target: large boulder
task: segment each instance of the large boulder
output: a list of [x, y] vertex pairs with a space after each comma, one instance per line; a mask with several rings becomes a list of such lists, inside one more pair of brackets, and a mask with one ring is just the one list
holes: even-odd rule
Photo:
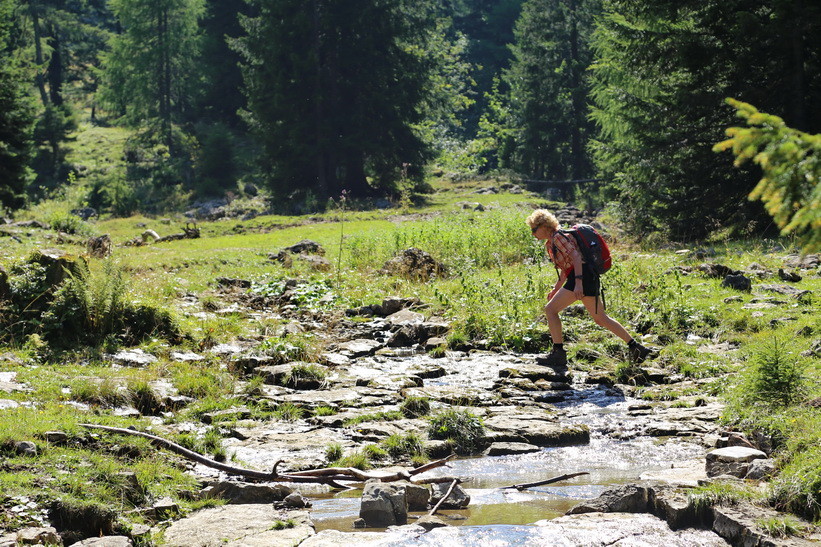
[[[298, 545], [306, 538], [314, 535], [313, 525], [307, 513], [303, 512], [291, 512], [283, 513], [276, 510], [272, 504], [249, 504], [245, 505], [228, 505], [197, 511], [190, 516], [172, 523], [165, 531], [163, 537], [164, 545], [178, 547], [223, 547], [262, 547], [292, 545]], [[289, 521], [295, 526], [289, 527], [280, 524]]]
[[368, 481], [365, 485], [362, 496], [359, 517], [365, 520], [367, 527], [383, 527], [406, 524], [408, 509], [406, 490], [405, 485], [386, 483], [375, 481]]
[[380, 273], [387, 275], [395, 275], [421, 281], [426, 281], [434, 277], [444, 277], [446, 274], [446, 269], [444, 265], [436, 261], [429, 253], [417, 248], [410, 248], [403, 251], [398, 255], [385, 263]]
[[570, 515], [599, 512], [604, 513], [611, 513], [615, 512], [626, 513], [639, 513], [652, 512], [652, 490], [647, 486], [635, 484], [628, 484], [605, 490], [598, 498], [582, 502], [571, 509], [566, 513]]
[[[463, 509], [467, 507], [471, 501], [471, 497], [459, 484], [455, 485], [450, 494], [442, 504], [441, 508], [452, 509]], [[442, 483], [434, 483], [432, 487], [430, 504], [434, 505], [438, 504], [447, 493], [450, 488], [451, 483], [444, 482]]]
[[729, 475], [741, 478], [747, 475], [752, 461], [758, 459], [766, 459], [767, 455], [763, 452], [753, 448], [741, 446], [732, 446], [713, 450], [707, 453], [706, 458], [706, 470], [708, 477], [713, 477], [721, 475]]

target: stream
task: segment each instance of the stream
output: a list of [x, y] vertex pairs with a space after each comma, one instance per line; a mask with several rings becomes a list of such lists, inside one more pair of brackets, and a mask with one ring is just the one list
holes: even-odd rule
[[[470, 505], [465, 510], [442, 510], [438, 513], [449, 524], [466, 528], [461, 532], [448, 531], [461, 537], [485, 538], [491, 544], [523, 539], [534, 531], [522, 526], [560, 517], [580, 501], [596, 497], [608, 487], [637, 481], [644, 474], [682, 467], [703, 467], [704, 449], [699, 443], [675, 439], [664, 441], [655, 437], [637, 436], [624, 440], [616, 439], [609, 433], [637, 428], [646, 416], [628, 412], [631, 407], [640, 407], [643, 401], [627, 398], [611, 388], [574, 383], [563, 401], [555, 404], [562, 417], [562, 423], [587, 425], [590, 429], [590, 441], [588, 445], [544, 448], [537, 452], [519, 455], [467, 457], [453, 461], [448, 467], [435, 469], [419, 476], [457, 476], [466, 479], [462, 486], [471, 497]], [[442, 377], [425, 381], [425, 386], [456, 387], [467, 390], [490, 391], [502, 368], [519, 365], [529, 356], [474, 354], [435, 360], [425, 356], [362, 359], [350, 371], [364, 375], [390, 374], [435, 364], [444, 367], [448, 373]], [[358, 516], [361, 490], [355, 489], [313, 497], [312, 518], [318, 531], [330, 529], [350, 532]], [[534, 482], [564, 474], [582, 471], [590, 473], [559, 483], [520, 491], [502, 488], [515, 484]]]

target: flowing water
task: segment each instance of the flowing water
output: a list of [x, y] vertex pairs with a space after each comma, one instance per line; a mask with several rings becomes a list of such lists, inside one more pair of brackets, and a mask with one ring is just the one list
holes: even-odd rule
[[[463, 510], [443, 510], [438, 512], [449, 524], [471, 528], [460, 532], [446, 532], [461, 535], [461, 545], [468, 536], [482, 544], [492, 545], [503, 538], [522, 537], [535, 533], [533, 527], [521, 527], [561, 516], [580, 501], [596, 497], [609, 486], [637, 481], [642, 473], [703, 463], [703, 447], [694, 443], [678, 441], [662, 442], [655, 438], [635, 437], [628, 440], [615, 439], [603, 432], [632, 430], [645, 417], [628, 414], [628, 407], [639, 402], [625, 397], [615, 390], [577, 384], [571, 396], [557, 406], [563, 414], [562, 424], [588, 424], [591, 433], [589, 445], [545, 448], [537, 452], [521, 455], [464, 458], [451, 462], [449, 467], [437, 468], [421, 476], [457, 476], [467, 479], [462, 485], [471, 496], [470, 506]], [[522, 362], [522, 357], [478, 354], [434, 361], [424, 356], [405, 358], [379, 359], [361, 365], [371, 370], [394, 373], [434, 363], [445, 368], [449, 373], [441, 378], [425, 381], [425, 385], [457, 386], [466, 389], [490, 390], [499, 370]], [[361, 490], [351, 490], [314, 500], [312, 515], [317, 531], [328, 529], [351, 531], [353, 521], [358, 518]], [[559, 483], [520, 491], [503, 488], [514, 484], [536, 482], [560, 475], [582, 471], [590, 473]], [[483, 536], [488, 542], [478, 541]]]

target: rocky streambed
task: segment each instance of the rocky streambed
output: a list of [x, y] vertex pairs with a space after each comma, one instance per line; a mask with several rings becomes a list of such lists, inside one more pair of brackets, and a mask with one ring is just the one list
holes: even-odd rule
[[[469, 406], [482, 419], [486, 429], [483, 454], [462, 458], [417, 477], [458, 476], [470, 501], [466, 507], [441, 510], [438, 516], [446, 527], [429, 530], [415, 524], [427, 511], [409, 511], [408, 525], [355, 530], [361, 507], [361, 488], [335, 492], [322, 485], [289, 485], [312, 505], [278, 513], [269, 504], [229, 505], [204, 511], [171, 524], [164, 536], [169, 545], [191, 545], [193, 530], [198, 545], [349, 545], [356, 542], [371, 545], [638, 545], [724, 545], [728, 542], [708, 527], [673, 529], [646, 500], [706, 481], [705, 454], [720, 442], [717, 420], [722, 406], [706, 397], [652, 404], [631, 397], [631, 386], [607, 385], [578, 371], [539, 366], [537, 355], [496, 353], [488, 351], [448, 352], [440, 359], [405, 348], [386, 348], [363, 339], [340, 346], [345, 353], [327, 357], [331, 360], [348, 359], [344, 367], [329, 367], [328, 383], [320, 389], [296, 390], [273, 385], [262, 386], [260, 397], [307, 407], [331, 405], [341, 412], [292, 422], [239, 422], [225, 444], [238, 459], [255, 468], [268, 469], [277, 459], [296, 469], [325, 466], [324, 451], [330, 442], [340, 443], [346, 450], [379, 441], [395, 433], [425, 432], [425, 419], [362, 422], [345, 426], [352, 417], [395, 410], [402, 399], [413, 394], [430, 398], [432, 409]], [[577, 515], [563, 515], [580, 503], [634, 484], [655, 484], [661, 491], [644, 495], [644, 505], [616, 505]], [[560, 483], [520, 490], [503, 487], [579, 472], [589, 473]], [[279, 536], [270, 531], [271, 523], [291, 519], [293, 526]], [[441, 455], [441, 441], [431, 441], [428, 447], [434, 455]], [[198, 466], [197, 473], [222, 481], [212, 470]]]

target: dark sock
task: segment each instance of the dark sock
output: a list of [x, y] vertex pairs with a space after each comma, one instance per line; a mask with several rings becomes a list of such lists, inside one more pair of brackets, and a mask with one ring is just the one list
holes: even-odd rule
[[628, 343], [628, 347], [631, 347], [638, 344], [636, 340], [635, 339], [631, 339]]
[[563, 343], [555, 343], [554, 342], [553, 347], [560, 351], [564, 351], [564, 347]]

